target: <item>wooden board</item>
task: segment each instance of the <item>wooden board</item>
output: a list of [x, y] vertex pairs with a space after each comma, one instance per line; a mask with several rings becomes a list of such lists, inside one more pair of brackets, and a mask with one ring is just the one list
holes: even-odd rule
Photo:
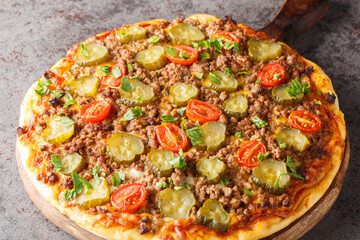
[[[335, 202], [339, 194], [348, 168], [350, 156], [350, 147], [349, 138], [347, 137], [343, 160], [338, 172], [329, 188], [325, 194], [309, 211], [286, 228], [264, 239], [272, 239], [278, 240], [297, 239], [302, 236], [317, 224], [327, 213]], [[103, 240], [105, 239], [96, 235], [76, 224], [53, 207], [43, 198], [33, 185], [22, 164], [19, 154], [18, 149], [16, 149], [16, 154], [18, 167], [21, 179], [28, 194], [34, 203], [48, 219], [64, 231], [81, 240], [86, 240], [90, 239], [95, 240]]]

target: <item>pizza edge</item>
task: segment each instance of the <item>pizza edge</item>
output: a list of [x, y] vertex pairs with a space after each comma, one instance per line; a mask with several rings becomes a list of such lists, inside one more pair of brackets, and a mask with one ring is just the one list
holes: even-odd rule
[[[332, 139], [330, 143], [334, 148], [334, 153], [331, 158], [332, 166], [330, 170], [316, 187], [304, 190], [292, 213], [285, 218], [275, 217], [270, 218], [257, 222], [251, 230], [239, 230], [235, 231], [229, 235], [220, 236], [215, 234], [211, 231], [208, 232], [202, 231], [201, 237], [197, 235], [187, 234], [187, 239], [207, 239], [212, 236], [212, 239], [256, 239], [265, 237], [275, 233], [285, 228], [308, 211], [325, 193], [330, 186], [341, 164], [345, 147], [346, 128], [343, 113], [339, 110], [338, 97], [330, 110], [333, 114], [339, 130], [339, 139]], [[38, 191], [49, 203], [63, 214], [80, 226], [88, 230], [97, 235], [110, 239], [159, 239], [159, 236], [163, 234], [161, 231], [153, 235], [140, 235], [137, 229], [125, 229], [119, 226], [113, 226], [108, 228], [99, 224], [94, 224], [99, 218], [95, 215], [91, 215], [75, 207], [65, 207], [61, 205], [57, 196], [58, 192], [55, 186], [46, 185], [36, 180], [36, 172], [31, 169], [28, 165], [32, 156], [34, 149], [31, 145], [23, 145], [17, 137], [18, 150], [20, 154], [20, 160], [32, 182]], [[314, 70], [311, 77], [317, 89], [336, 94], [334, 90], [330, 79], [322, 70], [319, 66], [312, 62], [301, 57], [308, 65], [312, 65]], [[34, 91], [36, 84], [35, 82], [27, 92], [22, 103], [20, 111], [19, 125], [23, 126], [29, 121], [34, 108], [33, 102], [36, 98]], [[205, 14], [198, 14], [188, 17], [191, 19], [196, 19], [203, 23], [208, 23], [214, 21], [219, 21], [220, 19], [214, 16]], [[254, 30], [247, 26], [239, 23], [238, 26], [249, 30], [249, 36], [256, 34]], [[56, 63], [51, 69], [62, 67], [65, 61], [65, 57]], [[161, 21], [167, 21], [162, 19], [157, 19], [138, 23], [143, 24], [157, 23]], [[293, 51], [289, 46], [283, 44], [288, 50]], [[175, 232], [170, 232], [171, 235], [176, 236]], [[100, 36], [107, 33], [101, 33], [96, 36]]]

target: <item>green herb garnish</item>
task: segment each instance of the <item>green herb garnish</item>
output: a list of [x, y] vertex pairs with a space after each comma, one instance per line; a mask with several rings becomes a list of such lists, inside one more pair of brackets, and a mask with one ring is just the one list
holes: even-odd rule
[[261, 162], [267, 158], [269, 156], [270, 152], [269, 151], [264, 154], [261, 154], [261, 152], [258, 154], [257, 159]]
[[296, 78], [292, 80], [291, 81], [291, 86], [290, 86], [286, 88], [286, 92], [288, 93], [290, 97], [297, 97], [302, 94], [306, 95], [309, 93], [310, 89], [310, 85], [307, 83], [300, 83], [302, 82], [298, 79], [300, 78]]
[[200, 58], [206, 59], [210, 59], [210, 54], [206, 52], [200, 54]]
[[65, 194], [65, 200], [68, 201], [72, 200], [75, 196], [81, 193], [85, 186], [85, 193], [89, 190], [93, 188], [91, 184], [85, 179], [79, 176], [76, 172], [72, 172], [71, 174], [73, 182], [74, 187], [72, 190], [66, 189]]
[[183, 188], [182, 186], [174, 186], [174, 190], [179, 190]]
[[282, 140], [280, 138], [276, 138], [277, 141], [280, 148], [285, 148], [286, 147], [286, 143]]
[[169, 185], [164, 181], [160, 181], [162, 182], [157, 182], [155, 186], [157, 188], [158, 188], [162, 189], [167, 187]]
[[176, 57], [178, 57], [177, 52], [175, 48], [169, 47], [170, 48], [166, 48], [166, 53], [169, 55]]
[[131, 82], [129, 82], [127, 77], [125, 76], [121, 79], [121, 83], [120, 88], [122, 91], [128, 92], [134, 89], [134, 87]]
[[202, 136], [202, 130], [200, 129], [200, 125], [197, 120], [193, 128], [185, 130], [186, 135], [190, 138], [191, 141], [193, 146], [197, 145], [205, 141], [201, 140]]
[[61, 98], [63, 96], [64, 92], [65, 91], [61, 91], [53, 90], [54, 91], [50, 91], [50, 93], [53, 97], [57, 98]]
[[87, 49], [81, 41], [80, 46], [80, 52], [86, 57], [90, 57], [90, 55]]
[[236, 132], [235, 135], [237, 138], [241, 138], [245, 135], [241, 132]]
[[110, 76], [111, 74], [110, 67], [108, 66], [101, 66], [100, 69], [101, 73], [106, 76]]
[[162, 121], [162, 122], [167, 123], [171, 123], [179, 119], [176, 117], [174, 117], [170, 115], [165, 115], [160, 117]]
[[314, 99], [315, 104], [320, 105], [322, 105], [322, 102], [318, 100]]
[[259, 77], [256, 81], [256, 83], [261, 84], [261, 79]]
[[251, 121], [255, 124], [257, 128], [261, 128], [267, 126], [268, 124], [264, 121], [258, 117], [256, 116], [252, 118]]
[[177, 112], [180, 116], [184, 116], [185, 110], [186, 112], [186, 107], [183, 107], [176, 109]]
[[131, 63], [127, 63], [127, 66], [128, 72], [133, 72], [133, 65]]
[[58, 156], [60, 155], [58, 154], [54, 154], [50, 156], [52, 163], [54, 167], [53, 170], [53, 172], [57, 172], [61, 170], [62, 169], [62, 165], [61, 160]]
[[219, 84], [220, 82], [220, 78], [215, 74], [211, 72], [209, 74], [209, 79], [213, 82]]
[[246, 188], [244, 188], [244, 194], [245, 194], [251, 197], [253, 196], [252, 192]]
[[94, 178], [94, 180], [97, 185], [101, 182], [101, 178], [99, 177], [98, 173], [101, 172], [101, 168], [99, 166], [95, 166], [95, 169], [91, 169], [90, 172], [93, 176]]
[[140, 107], [138, 106], [137, 106], [134, 108], [129, 110], [125, 113], [123, 117], [125, 118], [122, 118], [126, 121], [131, 120], [135, 117], [138, 117], [143, 115], [143, 114]]
[[117, 66], [116, 66], [112, 68], [112, 73], [115, 78], [118, 78], [122, 76], [122, 73], [119, 67]]
[[250, 73], [246, 71], [241, 71], [243, 72], [238, 72], [237, 75], [244, 75], [242, 74], [250, 76], [251, 74]]
[[183, 151], [181, 148], [178, 153], [180, 155], [174, 159], [168, 162], [175, 168], [177, 168], [183, 171], [185, 171], [186, 165], [187, 165], [185, 159], [183, 152]]
[[201, 73], [198, 73], [197, 75], [196, 73], [196, 78], [200, 79], [199, 80], [203, 79], [203, 75], [205, 74]]
[[122, 180], [125, 180], [125, 172], [122, 170], [121, 170], [115, 174], [111, 177], [111, 181], [112, 181], [114, 187], [116, 187], [120, 185]]
[[228, 184], [229, 179], [226, 177], [222, 177], [221, 176], [220, 181], [223, 186], [226, 186], [227, 182]]
[[230, 68], [226, 68], [225, 71], [226, 74], [230, 76], [232, 76], [232, 70]]
[[281, 75], [281, 73], [278, 73], [273, 75], [273, 80], [278, 80]]
[[151, 45], [151, 43], [155, 43], [159, 41], [160, 39], [161, 38], [155, 35], [151, 37], [147, 40], [149, 44], [150, 43]]
[[67, 97], [67, 100], [63, 106], [64, 107], [65, 107], [75, 104], [76, 102], [70, 94], [69, 93], [64, 96]]
[[60, 119], [55, 120], [56, 122], [60, 122], [66, 126], [69, 126], [74, 124], [75, 122], [73, 120], [66, 116], [61, 116]]

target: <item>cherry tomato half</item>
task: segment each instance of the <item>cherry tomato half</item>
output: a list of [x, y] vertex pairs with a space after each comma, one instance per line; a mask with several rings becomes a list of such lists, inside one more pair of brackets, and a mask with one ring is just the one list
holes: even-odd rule
[[141, 184], [137, 183], [132, 183], [134, 184], [129, 184], [122, 187], [113, 193], [111, 197], [111, 204], [113, 205], [119, 210], [123, 212], [132, 212], [140, 208], [144, 203], [146, 199], [147, 193], [147, 191], [145, 187]]
[[285, 77], [285, 68], [279, 64], [275, 63], [271, 64], [269, 64], [263, 67], [257, 76], [257, 79], [260, 79], [261, 83], [264, 87], [273, 87], [283, 82], [283, 81]]
[[110, 76], [102, 76], [100, 80], [102, 86], [107, 87], [105, 86], [118, 87], [121, 85], [121, 80], [122, 76], [125, 76], [126, 72], [126, 66], [124, 62], [125, 61], [119, 61], [109, 68], [110, 72], [111, 72], [114, 67], [119, 67], [119, 68], [121, 72], [121, 77], [117, 78], [114, 77], [112, 73]]
[[237, 42], [239, 43], [239, 38], [234, 33], [226, 31], [218, 31], [214, 33], [211, 37], [212, 39], [216, 39], [220, 37], [220, 36], [224, 36], [224, 42], [232, 43]]
[[179, 152], [180, 149], [184, 150], [187, 146], [188, 144], [188, 140], [186, 134], [176, 125], [172, 123], [165, 123], [158, 126], [157, 127], [155, 132], [159, 143], [160, 143], [161, 147], [167, 150], [171, 151], [175, 153]]
[[109, 102], [105, 101], [95, 101], [91, 103], [82, 108], [80, 115], [85, 122], [89, 122], [94, 123], [100, 122], [106, 118], [109, 113], [111, 108], [111, 104]]
[[253, 168], [259, 165], [261, 163], [260, 162], [257, 157], [259, 153], [264, 154], [266, 153], [266, 148], [263, 144], [256, 140], [253, 140], [241, 146], [237, 153], [238, 157], [238, 163], [243, 166], [250, 167], [248, 168]]
[[[179, 57], [171, 56], [173, 55], [166, 54], [168, 59], [172, 62], [176, 64], [185, 65], [189, 65], [195, 62], [198, 58], [198, 52], [194, 48], [187, 46], [179, 45], [175, 45], [171, 47], [174, 48], [177, 52], [177, 54]], [[181, 54], [185, 54], [189, 57], [188, 59], [180, 57], [181, 55]]]
[[196, 122], [197, 121], [201, 124], [202, 124], [209, 121], [216, 121], [220, 118], [221, 112], [219, 108], [206, 102], [201, 101], [196, 99], [191, 99], [188, 103], [186, 110], [186, 115], [192, 122]]
[[288, 119], [289, 122], [292, 127], [298, 129], [303, 132], [308, 133], [312, 133], [318, 131], [321, 127], [322, 124], [320, 118], [319, 118], [315, 115], [309, 112], [301, 110], [299, 110], [291, 113]]

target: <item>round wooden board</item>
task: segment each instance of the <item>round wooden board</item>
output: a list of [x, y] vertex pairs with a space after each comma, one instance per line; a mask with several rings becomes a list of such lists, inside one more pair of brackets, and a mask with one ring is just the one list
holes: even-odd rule
[[[322, 198], [304, 215], [291, 224], [286, 228], [264, 239], [272, 239], [276, 240], [297, 239], [302, 236], [319, 222], [328, 212], [336, 200], [339, 194], [348, 168], [350, 156], [350, 145], [348, 136], [347, 135], [345, 150], [343, 160], [338, 172], [329, 188]], [[22, 164], [19, 153], [16, 147], [16, 157], [20, 176], [27, 192], [31, 199], [34, 203], [48, 219], [64, 231], [81, 240], [86, 240], [90, 239], [95, 240], [104, 240], [104, 239], [76, 224], [53, 207], [44, 199], [33, 185]]]

